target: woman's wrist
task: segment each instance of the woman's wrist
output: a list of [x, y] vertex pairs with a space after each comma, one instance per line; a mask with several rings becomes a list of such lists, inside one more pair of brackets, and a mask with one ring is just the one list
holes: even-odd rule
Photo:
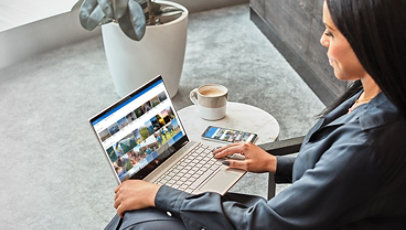
[[268, 161], [267, 166], [268, 164], [268, 171], [272, 173], [275, 173], [276, 172], [277, 164], [277, 158], [274, 156], [270, 154], [269, 153]]
[[161, 185], [155, 184], [153, 184], [153, 185], [150, 192], [151, 192], [151, 194], [149, 204], [151, 204], [152, 207], [156, 207], [155, 200], [158, 192], [161, 187]]

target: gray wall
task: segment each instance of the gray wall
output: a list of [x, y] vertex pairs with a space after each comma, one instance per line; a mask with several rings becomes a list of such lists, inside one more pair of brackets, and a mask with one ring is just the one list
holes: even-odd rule
[[257, 14], [259, 20], [262, 20], [261, 29], [273, 43], [275, 42], [278, 49], [307, 83], [315, 92], [326, 105], [345, 90], [345, 83], [338, 80], [334, 77], [332, 69], [330, 66], [326, 55], [327, 49], [319, 44], [320, 37], [324, 30], [324, 26], [322, 22], [322, 8], [324, 0], [250, 0], [251, 13]]

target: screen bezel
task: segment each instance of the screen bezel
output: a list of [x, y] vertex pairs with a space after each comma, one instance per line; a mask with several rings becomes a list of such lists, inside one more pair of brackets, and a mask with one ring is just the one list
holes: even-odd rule
[[[96, 115], [89, 119], [89, 123], [97, 138], [99, 143], [112, 170], [114, 174], [117, 183], [120, 184], [121, 182], [114, 168], [114, 166], [109, 158], [108, 154], [104, 148], [102, 142], [93, 125], [94, 122], [107, 116], [111, 114], [110, 112], [123, 104], [127, 101], [131, 100], [146, 89], [159, 81], [162, 81], [165, 87], [165, 92], [169, 95], [164, 81], [161, 75], [159, 75], [144, 85], [125, 96], [121, 99], [108, 107]], [[180, 126], [184, 134], [178, 141], [171, 146], [165, 151], [160, 154], [160, 155], [129, 178], [130, 179], [143, 179], [150, 173], [157, 168], [171, 156], [182, 147], [189, 141], [188, 137], [176, 111], [173, 107], [172, 99], [168, 97], [169, 100], [177, 119]]]

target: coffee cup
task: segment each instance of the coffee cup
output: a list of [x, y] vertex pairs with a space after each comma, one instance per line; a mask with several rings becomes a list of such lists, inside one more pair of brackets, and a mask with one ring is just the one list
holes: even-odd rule
[[190, 93], [190, 100], [196, 105], [199, 112], [201, 118], [208, 120], [218, 120], [224, 117], [226, 112], [226, 108], [228, 92], [227, 88], [221, 85], [215, 84], [207, 84], [194, 89]]

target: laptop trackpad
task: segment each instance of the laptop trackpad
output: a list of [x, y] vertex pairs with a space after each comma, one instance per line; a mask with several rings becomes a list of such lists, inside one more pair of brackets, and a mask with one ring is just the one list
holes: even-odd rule
[[226, 193], [245, 173], [244, 171], [232, 169], [222, 169], [217, 172], [211, 179], [204, 184], [202, 186], [199, 190], [203, 192], [216, 192], [222, 194]]

